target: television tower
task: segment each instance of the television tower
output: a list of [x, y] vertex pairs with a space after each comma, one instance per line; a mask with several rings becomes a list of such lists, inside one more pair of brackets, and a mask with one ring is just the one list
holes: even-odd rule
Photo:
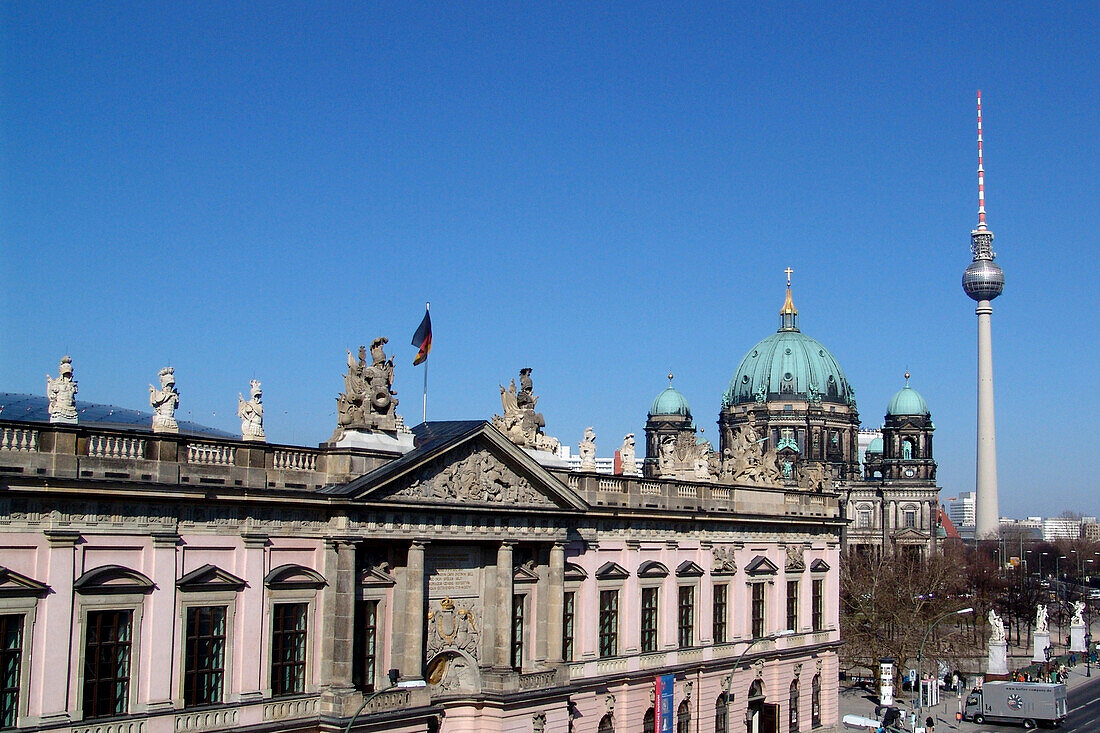
[[978, 374], [975, 528], [975, 539], [984, 539], [999, 532], [999, 520], [992, 354], [991, 301], [1002, 293], [1004, 286], [1004, 271], [994, 263], [996, 253], [992, 250], [993, 233], [986, 226], [982, 137], [981, 94], [979, 89], [977, 96], [978, 166], [978, 227], [971, 232], [972, 263], [965, 270], [962, 280], [964, 290], [968, 296], [977, 302], [976, 313], [978, 321]]

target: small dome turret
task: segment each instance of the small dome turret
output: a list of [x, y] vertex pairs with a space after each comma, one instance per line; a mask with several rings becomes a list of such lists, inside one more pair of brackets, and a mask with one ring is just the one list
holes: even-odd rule
[[866, 449], [866, 454], [871, 455], [881, 455], [883, 452], [884, 443], [882, 437], [873, 438]]
[[929, 416], [930, 412], [926, 402], [921, 394], [909, 386], [908, 382], [910, 375], [906, 373], [906, 385], [891, 398], [887, 408], [887, 416], [911, 416], [916, 415]]
[[672, 387], [673, 374], [668, 374], [669, 386], [656, 396], [648, 413], [650, 417], [659, 416], [678, 415], [690, 418], [691, 414], [689, 403], [684, 395]]

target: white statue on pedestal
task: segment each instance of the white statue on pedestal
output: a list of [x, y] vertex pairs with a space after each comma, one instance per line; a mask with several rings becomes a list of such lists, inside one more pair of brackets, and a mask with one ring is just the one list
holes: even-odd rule
[[75, 395], [78, 390], [77, 382], [73, 378], [72, 358], [66, 355], [61, 360], [59, 367], [59, 375], [55, 380], [47, 374], [47, 396], [49, 400], [48, 411], [51, 423], [77, 423], [77, 411], [75, 405]]
[[631, 433], [624, 436], [623, 442], [619, 452], [623, 475], [636, 475], [636, 462], [635, 435]]
[[583, 440], [578, 445], [581, 460], [580, 465], [580, 469], [594, 469], [596, 465], [596, 456], [595, 435], [593, 427], [586, 427]]
[[1071, 626], [1078, 626], [1082, 627], [1086, 625], [1083, 616], [1085, 607], [1085, 603], [1081, 601], [1075, 601], [1073, 604], [1073, 615], [1071, 621]]
[[242, 440], [265, 441], [265, 434], [263, 428], [263, 412], [261, 382], [254, 379], [250, 381], [250, 400], [245, 401], [239, 392], [238, 415], [241, 421]]
[[1048, 633], [1048, 612], [1045, 604], [1039, 604], [1037, 608], [1035, 627], [1035, 633]]
[[990, 642], [1006, 642], [1006, 630], [1002, 619], [996, 614], [995, 610], [990, 609], [988, 616], [988, 620], [991, 628]]
[[154, 432], [178, 432], [178, 424], [174, 418], [174, 414], [179, 402], [179, 393], [175, 386], [174, 367], [161, 368], [158, 374], [160, 383], [160, 389], [149, 385], [150, 403], [154, 410], [152, 428]]

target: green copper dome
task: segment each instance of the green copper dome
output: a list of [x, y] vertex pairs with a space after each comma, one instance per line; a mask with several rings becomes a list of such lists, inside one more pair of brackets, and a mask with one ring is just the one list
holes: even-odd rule
[[876, 437], [870, 442], [866, 451], [867, 454], [882, 454], [884, 449], [883, 439], [880, 437]]
[[788, 399], [824, 402], [854, 406], [854, 393], [835, 357], [818, 341], [800, 332], [797, 325], [797, 312], [792, 303], [788, 286], [787, 298], [781, 313], [781, 325], [778, 332], [765, 338], [750, 350], [742, 360], [724, 396], [723, 404], [727, 405]]
[[684, 396], [670, 385], [670, 386], [661, 392], [654, 400], [649, 411], [649, 416], [670, 415], [680, 415], [690, 417], [691, 413], [689, 404]]
[[907, 385], [897, 392], [890, 401], [887, 408], [887, 415], [892, 416], [926, 415], [930, 414], [926, 401], [921, 394]]

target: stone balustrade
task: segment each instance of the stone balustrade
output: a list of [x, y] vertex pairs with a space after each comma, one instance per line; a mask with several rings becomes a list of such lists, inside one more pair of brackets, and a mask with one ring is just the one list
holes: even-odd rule
[[38, 452], [38, 430], [5, 426], [0, 432], [0, 450], [22, 452]]
[[235, 464], [235, 448], [230, 445], [222, 445], [211, 443], [188, 443], [187, 448], [187, 462], [194, 464], [222, 466], [230, 466]]
[[305, 471], [312, 471], [316, 470], [317, 458], [317, 453], [300, 450], [275, 450], [273, 456], [273, 468], [280, 470]]
[[87, 455], [91, 457], [108, 458], [113, 458], [125, 460], [133, 460], [144, 459], [146, 442], [143, 438], [123, 435], [93, 434], [88, 436]]

